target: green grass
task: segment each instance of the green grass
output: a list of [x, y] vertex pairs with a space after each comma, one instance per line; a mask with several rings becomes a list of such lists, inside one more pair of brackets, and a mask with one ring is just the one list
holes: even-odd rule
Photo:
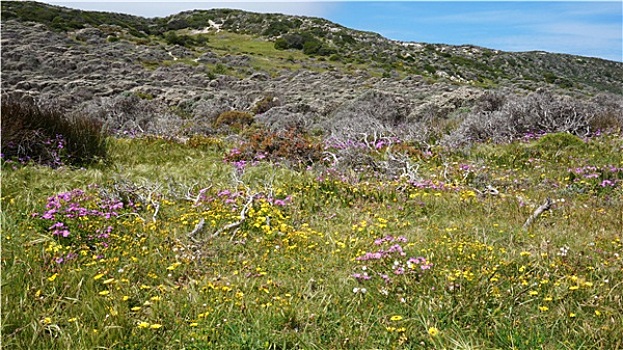
[[[316, 65], [304, 64], [300, 62], [311, 62], [327, 64], [333, 69], [346, 72], [351, 72], [358, 69], [366, 71], [373, 76], [380, 77], [385, 72], [383, 68], [373, 67], [367, 63], [349, 63], [326, 60], [321, 62], [312, 60], [300, 50], [278, 50], [274, 48], [274, 42], [252, 35], [234, 33], [225, 31], [217, 33], [200, 34], [208, 39], [205, 44], [192, 47], [197, 53], [197, 57], [204, 51], [209, 50], [219, 56], [232, 55], [246, 55], [250, 57], [250, 66], [253, 72], [266, 72], [275, 77], [284, 71], [296, 71], [304, 68], [311, 71], [322, 72], [328, 70]], [[198, 65], [193, 59], [184, 59], [182, 60], [168, 60], [160, 63], [156, 62], [142, 62], [147, 69], [154, 69], [161, 65], [181, 64]], [[242, 78], [251, 73], [244, 67], [227, 67], [225, 74]], [[204, 64], [208, 70], [214, 71], [215, 64]], [[401, 77], [406, 76], [403, 67], [399, 72]], [[187, 35], [191, 32], [182, 30], [180, 35]], [[155, 36], [150, 38], [155, 41]]]
[[[613, 349], [622, 347], [622, 287], [623, 171], [610, 172], [609, 168], [623, 168], [621, 135], [607, 135], [580, 143], [555, 136], [527, 143], [475, 145], [467, 155], [439, 150], [428, 156], [411, 159], [420, 164], [419, 174], [436, 186], [414, 186], [399, 180], [344, 181], [310, 169], [298, 172], [264, 161], [237, 172], [222, 159], [232, 145], [215, 139], [197, 139], [185, 145], [161, 139], [110, 140], [110, 164], [81, 169], [2, 165], [2, 346], [13, 349], [80, 349], [103, 348], [136, 349], [365, 349], [377, 348], [494, 349]], [[81, 218], [54, 217], [69, 227], [69, 237], [53, 236], [52, 221], [32, 215], [45, 213], [49, 197], [79, 188], [66, 203], [59, 199], [61, 213], [72, 205], [117, 216], [87, 215]], [[555, 204], [525, 230], [521, 225], [547, 197]], [[257, 194], [240, 225], [210, 238], [214, 232], [240, 220], [240, 213], [251, 194]], [[406, 254], [388, 253], [380, 259], [360, 260], [366, 253], [398, 251], [396, 245]], [[206, 227], [191, 240], [188, 236], [203, 218]], [[499, 195], [480, 195], [486, 184], [497, 188]], [[601, 186], [603, 180], [614, 180], [616, 186]], [[105, 209], [120, 200], [124, 208]], [[364, 280], [352, 276], [366, 273], [372, 278]], [[406, 264], [411, 257], [426, 259], [414, 263]], [[109, 237], [95, 237], [110, 228]], [[401, 266], [407, 273], [394, 273]]]

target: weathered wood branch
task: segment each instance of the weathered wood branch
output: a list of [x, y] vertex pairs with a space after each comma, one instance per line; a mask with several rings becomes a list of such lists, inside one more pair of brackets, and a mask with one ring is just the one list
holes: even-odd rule
[[546, 198], [545, 202], [535, 210], [531, 216], [527, 219], [523, 226], [523, 229], [527, 229], [532, 223], [535, 220], [544, 212], [551, 209], [552, 202], [550, 198]]
[[195, 243], [201, 243], [194, 237], [203, 230], [205, 226], [205, 219], [203, 218], [202, 217], [195, 227], [191, 232], [187, 234], [188, 238]]
[[226, 231], [239, 227], [246, 219], [246, 215], [256, 197], [260, 194], [257, 193], [255, 194], [250, 195], [246, 203], [242, 209], [240, 215], [240, 220], [237, 221], [229, 224], [223, 227], [212, 234], [210, 238], [214, 238], [218, 236], [220, 234]]

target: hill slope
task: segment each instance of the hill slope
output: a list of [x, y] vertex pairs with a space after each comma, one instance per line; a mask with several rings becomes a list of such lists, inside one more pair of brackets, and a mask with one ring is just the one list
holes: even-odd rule
[[[56, 104], [64, 109], [103, 120], [115, 130], [138, 130], [169, 134], [210, 133], [219, 115], [230, 110], [244, 111], [273, 128], [296, 124], [323, 132], [333, 132], [353, 118], [362, 126], [363, 105], [375, 124], [390, 129], [412, 127], [419, 122], [442, 119], [456, 126], [469, 112], [484, 113], [477, 103], [490, 90], [509, 97], [501, 100], [512, 101], [537, 91], [547, 91], [555, 96], [569, 95], [562, 101], [540, 97], [526, 100], [522, 115], [531, 115], [533, 110], [549, 110], [533, 101], [554, 101], [551, 107], [564, 120], [566, 111], [591, 110], [584, 118], [591, 118], [596, 114], [621, 115], [623, 76], [623, 64], [599, 59], [539, 52], [510, 53], [478, 47], [396, 42], [374, 33], [353, 30], [319, 18], [252, 13], [225, 9], [185, 12], [164, 18], [146, 18], [110, 13], [75, 10], [32, 2], [2, 2], [2, 56], [3, 92], [35, 97], [41, 104]], [[505, 118], [515, 115], [509, 102], [501, 113]], [[583, 128], [553, 128], [560, 131], [587, 130], [586, 124]], [[589, 105], [574, 106], [572, 101], [588, 101]]]
[[54, 30], [69, 31], [91, 26], [112, 26], [137, 38], [162, 37], [168, 32], [182, 30], [213, 32], [217, 29], [233, 33], [250, 35], [254, 38], [280, 42], [284, 48], [299, 48], [313, 56], [331, 56], [334, 61], [364, 64], [387, 73], [417, 74], [437, 79], [441, 77], [464, 83], [481, 83], [506, 85], [525, 84], [529, 86], [531, 82], [552, 83], [564, 88], [593, 89], [621, 93], [623, 64], [600, 59], [542, 52], [513, 53], [472, 46], [453, 46], [449, 45], [399, 42], [386, 39], [378, 34], [353, 30], [320, 18], [253, 13], [225, 9], [188, 11], [167, 17], [149, 19], [121, 14], [76, 10], [30, 2], [3, 2], [2, 7], [2, 21], [13, 18], [18, 20], [39, 22]]

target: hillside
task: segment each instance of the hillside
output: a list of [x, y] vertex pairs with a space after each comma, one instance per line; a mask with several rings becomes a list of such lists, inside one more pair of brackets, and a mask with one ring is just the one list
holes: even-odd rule
[[298, 123], [326, 132], [335, 129], [340, 111], [354, 111], [362, 100], [381, 97], [375, 104], [399, 110], [398, 123], [411, 125], [420, 120], [464, 118], [487, 91], [497, 91], [514, 99], [538, 90], [570, 98], [582, 104], [596, 104], [601, 114], [616, 114], [622, 102], [623, 64], [598, 59], [536, 52], [508, 53], [483, 48], [395, 42], [376, 34], [352, 30], [322, 19], [246, 12], [234, 10], [191, 11], [164, 18], [149, 19], [125, 15], [75, 10], [31, 2], [3, 2], [2, 7], [2, 54], [3, 92], [34, 97], [42, 104], [58, 105], [67, 110], [100, 119], [116, 130], [131, 132], [140, 130], [177, 135], [209, 132], [217, 117], [225, 111], [238, 110], [258, 115], [256, 119], [274, 127]]
[[[461, 83], [529, 87], [536, 82], [554, 84], [563, 88], [592, 89], [621, 93], [623, 64], [599, 59], [540, 52], [511, 53], [479, 47], [397, 42], [386, 39], [377, 34], [353, 30], [319, 18], [252, 13], [235, 10], [190, 11], [163, 18], [148, 19], [125, 15], [64, 9], [30, 2], [22, 3], [7, 2], [3, 6], [3, 20], [14, 18], [42, 23], [52, 29], [62, 31], [75, 30], [90, 26], [112, 25], [135, 38], [163, 37], [170, 31], [182, 30], [215, 32], [217, 27], [226, 32], [249, 35], [256, 39], [272, 42], [281, 40], [285, 47], [291, 46], [314, 56], [326, 56], [329, 60], [346, 64], [365, 64], [367, 68], [382, 74], [419, 75], [436, 80], [442, 78]], [[205, 51], [198, 46], [191, 55], [196, 58]], [[230, 48], [232, 54], [244, 54], [245, 48], [241, 46], [238, 53], [235, 48]], [[119, 36], [121, 32], [108, 28], [107, 35]], [[261, 53], [248, 50], [251, 55]], [[216, 48], [216, 44], [207, 47]]]

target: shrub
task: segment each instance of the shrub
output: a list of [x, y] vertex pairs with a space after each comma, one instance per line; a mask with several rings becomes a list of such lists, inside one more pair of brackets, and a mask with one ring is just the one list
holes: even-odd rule
[[221, 63], [217, 63], [214, 68], [213, 71], [214, 74], [225, 75], [227, 72], [227, 67]]
[[291, 21], [287, 20], [282, 20], [271, 22], [269, 26], [263, 31], [262, 35], [272, 37], [280, 35], [286, 33], [292, 29], [299, 28], [303, 22], [299, 19], [295, 19]]
[[593, 117], [590, 121], [590, 127], [593, 132], [600, 131], [617, 131], [623, 129], [623, 99], [620, 95], [608, 94], [600, 94], [591, 99], [591, 103], [595, 108], [595, 112]]
[[320, 41], [314, 40], [309, 40], [304, 43], [303, 48], [303, 52], [308, 55], [312, 55], [316, 54], [320, 51], [322, 47], [322, 43]]
[[106, 158], [106, 138], [102, 131], [102, 124], [96, 120], [79, 117], [68, 119], [59, 109], [41, 109], [31, 100], [20, 100], [10, 96], [5, 96], [2, 101], [1, 139], [3, 158], [9, 160], [18, 160], [24, 162], [32, 161], [37, 163], [55, 167], [65, 164], [80, 166], [89, 164]]
[[288, 34], [283, 36], [275, 41], [274, 47], [279, 50], [284, 50], [291, 49], [302, 50], [306, 41], [312, 39], [309, 35], [305, 36], [301, 34], [296, 33], [292, 34]]
[[165, 34], [165, 40], [167, 44], [174, 45], [179, 45], [181, 46], [190, 47], [198, 45], [202, 45], [208, 42], [208, 38], [202, 35], [195, 37], [187, 35], [179, 35], [174, 31], [170, 31]]
[[276, 132], [265, 129], [258, 129], [246, 135], [245, 140], [239, 148], [235, 149], [226, 156], [226, 160], [231, 162], [250, 161], [265, 159], [273, 161], [287, 161], [294, 165], [310, 165], [322, 159], [322, 154], [323, 148], [321, 143], [313, 140], [302, 129], [296, 128], [290, 128], [286, 130]]
[[329, 57], [329, 61], [336, 62], [336, 61], [340, 61], [342, 60], [342, 56], [338, 54], [333, 54]]
[[266, 112], [272, 108], [280, 105], [279, 100], [278, 98], [271, 94], [270, 94], [266, 96], [261, 100], [257, 102], [252, 110], [253, 114], [261, 114]]
[[274, 47], [279, 50], [286, 50], [290, 49], [303, 50], [304, 54], [311, 55], [329, 56], [337, 52], [336, 48], [332, 48], [325, 45], [311, 33], [307, 32], [301, 32], [299, 33], [293, 33], [284, 35], [275, 41]]
[[548, 134], [540, 138], [537, 143], [537, 147], [543, 150], [555, 150], [574, 149], [578, 149], [586, 147], [586, 145], [582, 139], [577, 136], [567, 133], [556, 133]]
[[220, 152], [223, 148], [223, 141], [219, 138], [212, 137], [204, 135], [192, 135], [185, 144], [189, 147], [196, 149], [205, 149], [203, 150], [212, 149], [218, 149]]
[[246, 127], [252, 124], [254, 120], [253, 115], [247, 112], [233, 110], [221, 113], [217, 118], [214, 123], [214, 128], [221, 128], [226, 127], [235, 132], [240, 132]]
[[[93, 100], [80, 106], [78, 110], [81, 115], [87, 116], [104, 122], [108, 132], [118, 135], [130, 136], [133, 137], [139, 134], [164, 135], [177, 135], [182, 132], [184, 120], [178, 115], [184, 112], [177, 105], [177, 115], [175, 108], [170, 108], [162, 102], [139, 98], [136, 93], [124, 93], [111, 98], [105, 98]], [[146, 91], [142, 93], [150, 94], [152, 92]]]
[[337, 108], [327, 120], [323, 121], [323, 125], [326, 130], [334, 134], [347, 135], [366, 133], [370, 133], [403, 126], [410, 111], [408, 105], [401, 96], [394, 94], [372, 89], [365, 92], [356, 98], [341, 105]]
[[511, 94], [507, 96], [500, 95], [500, 93], [486, 94], [479, 100], [474, 111], [467, 116], [460, 127], [445, 139], [447, 145], [453, 147], [477, 141], [491, 140], [498, 142], [505, 142], [522, 138], [527, 134], [566, 133], [581, 136], [589, 135], [598, 125], [615, 130], [618, 123], [616, 119], [610, 117], [621, 113], [621, 107], [614, 101], [609, 106], [604, 103], [578, 100], [567, 96], [555, 95], [548, 91], [542, 89], [527, 96], [519, 96]]

